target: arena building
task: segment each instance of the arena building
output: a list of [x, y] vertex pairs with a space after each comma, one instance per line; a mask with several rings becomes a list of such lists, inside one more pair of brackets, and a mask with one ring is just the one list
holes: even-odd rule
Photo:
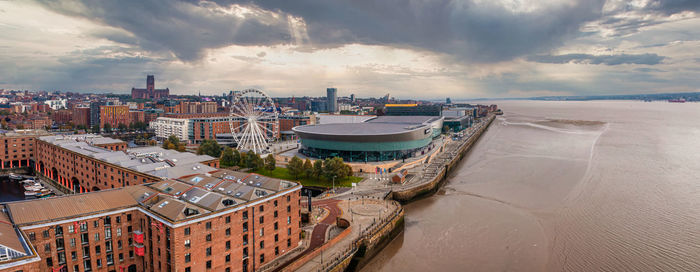
[[300, 137], [301, 144], [299, 152], [307, 156], [317, 158], [340, 157], [349, 162], [364, 162], [398, 160], [421, 155], [430, 149], [433, 138], [440, 135], [443, 124], [443, 117], [437, 116], [381, 116], [358, 123], [339, 123], [299, 126], [292, 129]]

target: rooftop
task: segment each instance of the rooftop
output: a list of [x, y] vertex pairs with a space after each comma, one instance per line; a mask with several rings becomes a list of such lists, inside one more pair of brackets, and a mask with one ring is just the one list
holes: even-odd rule
[[173, 150], [168, 150], [155, 146], [129, 148], [125, 152], [108, 150], [94, 145], [103, 144], [118, 143], [123, 141], [91, 134], [84, 135], [57, 135], [40, 137], [40, 140], [45, 141], [74, 152], [119, 166], [143, 173], [163, 178], [175, 178], [186, 175], [215, 171], [216, 169], [200, 163], [216, 159], [207, 155], [198, 155], [187, 152], [180, 152]]
[[257, 175], [226, 170], [218, 170], [213, 173], [201, 174], [181, 179], [168, 179], [155, 183], [131, 186], [87, 193], [6, 203], [6, 207], [10, 212], [14, 223], [18, 225], [31, 225], [96, 214], [131, 207], [140, 207], [151, 211], [161, 218], [171, 222], [175, 222], [193, 219], [200, 216], [213, 213], [242, 205], [255, 200], [261, 199], [300, 186], [296, 183]]
[[292, 129], [295, 131], [306, 133], [333, 135], [350, 135], [354, 136], [365, 135], [386, 135], [402, 133], [424, 127], [442, 118], [438, 116], [379, 116], [364, 121], [360, 123], [334, 123], [315, 125], [298, 126]]

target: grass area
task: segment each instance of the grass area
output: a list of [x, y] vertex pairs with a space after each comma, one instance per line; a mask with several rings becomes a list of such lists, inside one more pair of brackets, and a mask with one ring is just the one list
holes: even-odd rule
[[[304, 176], [296, 179], [290, 175], [287, 168], [281, 167], [277, 167], [272, 171], [265, 169], [260, 169], [254, 172], [261, 175], [281, 179], [295, 181], [300, 183], [304, 186], [316, 186], [329, 188], [332, 187], [332, 181], [327, 180], [323, 177], [319, 178], [310, 178]], [[352, 182], [358, 183], [363, 179], [360, 177], [351, 176], [340, 180], [335, 180], [335, 187], [351, 187]]]

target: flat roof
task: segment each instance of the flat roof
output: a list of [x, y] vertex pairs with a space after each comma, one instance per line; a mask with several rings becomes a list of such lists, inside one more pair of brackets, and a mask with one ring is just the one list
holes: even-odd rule
[[198, 155], [187, 152], [180, 152], [173, 150], [167, 150], [157, 146], [153, 146], [130, 148], [125, 151], [115, 151], [96, 146], [93, 144], [101, 144], [120, 143], [124, 141], [91, 134], [83, 135], [59, 135], [45, 136], [38, 138], [65, 149], [109, 163], [139, 172], [163, 178], [175, 178], [186, 175], [215, 171], [216, 169], [201, 163], [216, 159], [207, 155]]
[[379, 116], [364, 121], [360, 123], [338, 123], [322, 124], [298, 126], [293, 128], [293, 131], [315, 134], [328, 135], [368, 136], [375, 135], [389, 135], [402, 133], [422, 128], [443, 117], [437, 116]]

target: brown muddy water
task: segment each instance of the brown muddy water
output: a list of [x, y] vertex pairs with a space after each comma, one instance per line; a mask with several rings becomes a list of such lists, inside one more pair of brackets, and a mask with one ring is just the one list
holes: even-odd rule
[[557, 102], [535, 101], [498, 101], [499, 106], [507, 113], [498, 118], [457, 169], [451, 173], [448, 181], [437, 195], [406, 205], [406, 226], [404, 234], [388, 245], [363, 271], [700, 271], [700, 103], [683, 103], [620, 101]]

